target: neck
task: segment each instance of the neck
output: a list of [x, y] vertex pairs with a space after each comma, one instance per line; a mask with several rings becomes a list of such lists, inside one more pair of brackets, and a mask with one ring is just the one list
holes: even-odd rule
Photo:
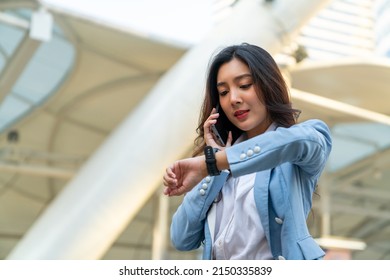
[[272, 123], [272, 121], [267, 119], [267, 120], [258, 127], [255, 129], [247, 132], [248, 139], [249, 139], [264, 133], [269, 127]]

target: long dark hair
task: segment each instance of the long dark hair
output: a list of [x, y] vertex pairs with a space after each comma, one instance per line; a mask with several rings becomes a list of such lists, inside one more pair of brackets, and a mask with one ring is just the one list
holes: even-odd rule
[[[260, 47], [246, 43], [229, 46], [223, 49], [210, 61], [208, 74], [206, 82], [206, 91], [199, 118], [199, 124], [196, 130], [198, 134], [195, 140], [195, 148], [192, 156], [201, 154], [205, 146], [204, 137], [204, 130], [203, 126], [205, 122], [210, 115], [212, 110], [219, 102], [219, 96], [217, 88], [217, 80], [218, 72], [221, 66], [235, 58], [238, 59], [247, 65], [252, 76], [254, 87], [259, 98], [265, 106], [271, 121], [282, 127], [289, 127], [296, 123], [300, 111], [292, 108], [289, 92], [285, 81], [276, 63], [270, 54]], [[224, 127], [228, 131], [232, 131], [233, 135], [233, 139], [236, 139], [242, 132], [230, 122], [224, 114], [222, 108], [220, 108], [220, 116], [218, 121], [222, 121]]]

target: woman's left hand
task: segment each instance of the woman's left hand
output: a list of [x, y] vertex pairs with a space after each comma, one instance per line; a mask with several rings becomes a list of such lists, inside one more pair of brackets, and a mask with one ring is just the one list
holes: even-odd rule
[[163, 183], [165, 187], [163, 194], [170, 196], [178, 196], [183, 194], [189, 191], [201, 181], [207, 175], [207, 171], [205, 168], [204, 160], [205, 162], [204, 156], [198, 156], [177, 161], [171, 166], [166, 169], [166, 172], [163, 178]]

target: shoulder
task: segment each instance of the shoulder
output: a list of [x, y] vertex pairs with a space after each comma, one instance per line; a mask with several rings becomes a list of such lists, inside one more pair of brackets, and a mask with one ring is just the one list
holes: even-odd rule
[[329, 141], [331, 141], [331, 132], [327, 124], [323, 121], [319, 119], [310, 119], [296, 124], [288, 128], [283, 127], [279, 127], [275, 130], [283, 133], [283, 131], [288, 131], [288, 133], [291, 133], [298, 136], [298, 138], [302, 137], [313, 138], [319, 138], [317, 137], [325, 138]]
[[[305, 127], [322, 128], [328, 130], [329, 130], [329, 128], [327, 124], [322, 120], [318, 119], [309, 119], [304, 121], [303, 121], [293, 125], [292, 128], [295, 127]], [[284, 128], [282, 127], [277, 127], [277, 129]]]

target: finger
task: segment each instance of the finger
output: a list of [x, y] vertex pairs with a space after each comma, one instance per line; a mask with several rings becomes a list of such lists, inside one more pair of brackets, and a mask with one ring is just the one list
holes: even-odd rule
[[176, 178], [176, 175], [173, 170], [173, 166], [170, 167], [169, 166], [166, 170], [166, 173], [169, 177], [174, 178]]
[[171, 188], [176, 188], [177, 186], [177, 180], [175, 179], [167, 178], [169, 179], [165, 179], [164, 184], [166, 187]]
[[167, 183], [168, 183], [170, 176], [166, 173], [165, 175], [164, 173], [163, 180], [164, 184]]
[[212, 119], [211, 116], [204, 122], [203, 127], [205, 132], [210, 133], [211, 133], [211, 127], [212, 125], [217, 123], [217, 118]]
[[204, 127], [204, 139], [207, 145], [214, 145], [216, 144], [215, 139], [214, 133], [212, 132], [211, 125], [216, 122], [208, 123], [210, 122], [205, 122]]
[[219, 117], [219, 113], [217, 112], [212, 112], [212, 113], [209, 117], [209, 119], [217, 119]]
[[166, 173], [163, 177], [163, 185], [167, 187], [176, 187], [177, 185], [177, 179], [172, 177], [171, 175], [167, 174]]
[[209, 120], [216, 119], [219, 117], [219, 114], [216, 110], [216, 108], [213, 108], [211, 112], [209, 118], [208, 116], [207, 121]]
[[163, 185], [167, 187], [172, 187], [173, 185], [173, 188], [176, 184], [177, 183], [173, 180], [175, 179], [163, 178]]
[[229, 147], [232, 145], [233, 135], [232, 137], [232, 133], [233, 132], [229, 131], [228, 136], [225, 147]]
[[164, 195], [168, 195], [169, 197], [170, 189], [171, 188], [166, 187], [165, 189], [164, 187], [163, 193]]
[[210, 132], [211, 129], [207, 130], [205, 128], [204, 134], [204, 138], [206, 145], [215, 147], [219, 145], [217, 143], [216, 141], [216, 137], [214, 133]]
[[174, 189], [169, 189], [168, 191], [168, 195], [171, 196], [179, 196], [183, 194], [184, 193], [182, 189], [181, 188], [178, 188]]

